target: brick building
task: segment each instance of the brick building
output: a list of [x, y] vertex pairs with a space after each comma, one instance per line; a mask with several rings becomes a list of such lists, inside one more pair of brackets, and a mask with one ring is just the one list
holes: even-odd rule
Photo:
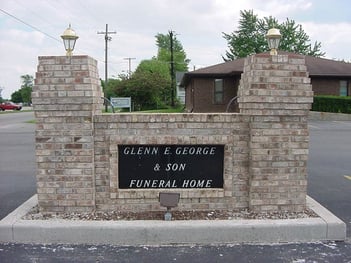
[[[185, 105], [188, 112], [223, 112], [227, 111], [227, 107], [231, 99], [236, 97], [244, 65], [245, 57], [235, 60], [211, 66], [190, 72], [186, 73], [183, 78], [181, 84], [185, 87], [186, 93]], [[307, 70], [311, 79], [312, 88], [315, 95], [330, 95], [351, 96], [351, 63], [349, 63], [310, 56], [305, 56]], [[237, 107], [228, 108], [229, 112], [238, 111]], [[279, 54], [293, 54], [286, 52], [279, 52]]]

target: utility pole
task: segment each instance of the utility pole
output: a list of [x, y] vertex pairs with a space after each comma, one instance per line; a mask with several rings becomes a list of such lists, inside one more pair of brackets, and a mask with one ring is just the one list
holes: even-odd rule
[[[104, 34], [105, 36], [105, 89], [107, 88], [108, 76], [108, 42], [112, 40], [112, 37], [109, 37], [109, 34], [116, 34], [116, 31], [108, 31], [108, 24], [106, 24], [106, 28], [105, 32], [97, 32], [97, 34]], [[105, 101], [105, 110], [107, 113], [107, 104]]]
[[128, 68], [129, 69], [128, 72], [128, 78], [130, 78], [131, 74], [131, 60], [135, 60], [137, 58], [127, 57], [129, 58], [124, 58], [124, 60], [128, 60], [129, 65]]
[[171, 63], [170, 61], [171, 65], [170, 69], [171, 73], [171, 106], [174, 107], [175, 105], [175, 80], [174, 63], [174, 58], [173, 37], [173, 32], [171, 29], [169, 32], [170, 42], [170, 43]]

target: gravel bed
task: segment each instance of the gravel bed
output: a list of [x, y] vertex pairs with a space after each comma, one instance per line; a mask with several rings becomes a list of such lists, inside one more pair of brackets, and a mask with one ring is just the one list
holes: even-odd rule
[[[260, 213], [248, 211], [246, 208], [242, 210], [212, 210], [200, 211], [196, 210], [188, 211], [182, 211], [176, 210], [172, 211], [172, 220], [227, 220], [250, 219], [295, 219], [304, 218], [319, 217], [312, 210], [308, 209], [301, 212], [288, 212], [284, 211], [274, 212], [268, 212]], [[36, 206], [26, 215], [22, 218], [29, 220], [44, 220], [57, 219], [80, 220], [103, 220], [107, 221], [126, 220], [164, 220], [164, 215], [166, 211], [131, 212], [119, 211], [80, 213], [74, 212], [70, 213], [50, 214], [43, 214], [39, 212], [38, 206]]]

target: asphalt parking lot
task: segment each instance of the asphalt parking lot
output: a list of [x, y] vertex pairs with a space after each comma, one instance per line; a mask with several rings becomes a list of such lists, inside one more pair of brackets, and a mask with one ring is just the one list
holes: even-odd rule
[[351, 140], [351, 121], [312, 121], [309, 123], [310, 133], [310, 151], [308, 165], [308, 194], [341, 219], [347, 224], [347, 236], [351, 237], [351, 204], [350, 200], [351, 194]]

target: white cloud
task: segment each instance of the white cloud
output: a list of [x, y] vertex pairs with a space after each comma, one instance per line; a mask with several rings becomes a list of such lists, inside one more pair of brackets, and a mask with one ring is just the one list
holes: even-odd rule
[[275, 0], [273, 1], [268, 1], [266, 7], [266, 11], [271, 11], [274, 16], [277, 17], [282, 17], [295, 15], [293, 14], [297, 12], [302, 12], [311, 8], [312, 7], [312, 3], [311, 1], [301, 0], [297, 0], [293, 1], [289, 0]]
[[326, 52], [326, 57], [332, 59], [351, 61], [351, 53], [349, 48], [351, 45], [351, 23], [320, 24], [317, 24], [313, 22], [306, 22], [301, 24], [305, 31], [310, 37], [313, 43], [316, 41], [321, 42], [322, 46], [321, 50]]

